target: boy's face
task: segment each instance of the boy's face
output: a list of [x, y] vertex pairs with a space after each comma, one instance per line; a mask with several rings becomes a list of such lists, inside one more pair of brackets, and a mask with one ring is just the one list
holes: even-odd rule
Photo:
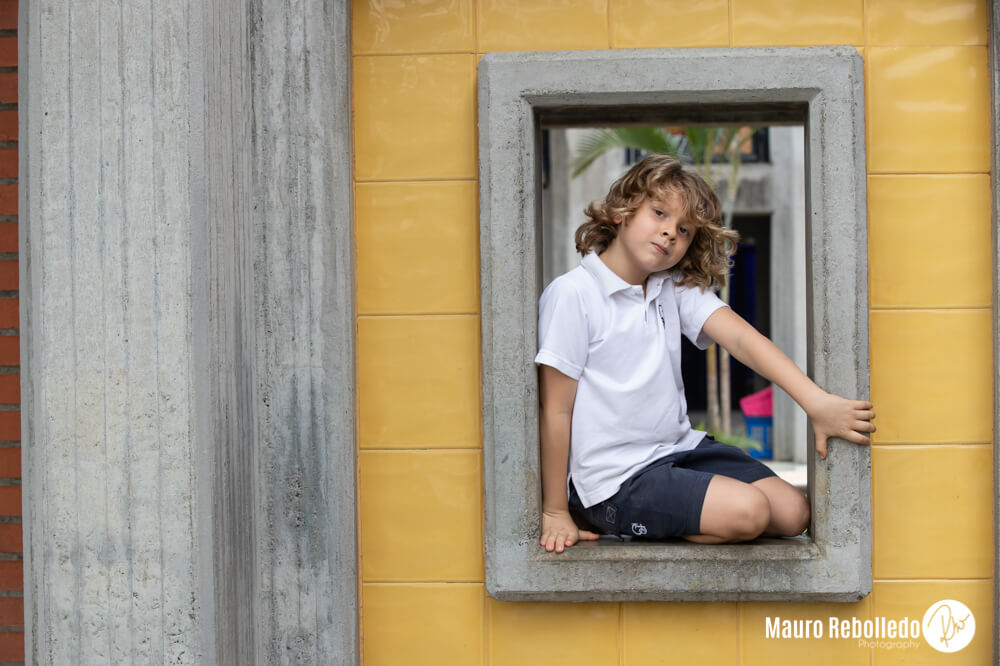
[[[614, 253], [605, 260], [614, 260], [617, 265], [616, 271], [625, 279], [633, 283], [644, 281], [649, 274], [669, 269], [678, 264], [685, 255], [695, 235], [696, 228], [681, 217], [684, 211], [683, 201], [678, 193], [670, 192], [657, 199], [645, 199], [632, 216], [625, 222], [616, 221], [619, 225], [618, 235], [607, 250]], [[624, 276], [621, 271], [629, 274]]]

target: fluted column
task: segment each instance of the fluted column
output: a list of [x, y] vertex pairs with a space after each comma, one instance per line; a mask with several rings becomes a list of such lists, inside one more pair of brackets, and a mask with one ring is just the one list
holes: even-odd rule
[[21, 4], [21, 98], [20, 129], [22, 140], [21, 220], [23, 368], [23, 424], [27, 657], [33, 663], [202, 663], [209, 653], [212, 624], [204, 570], [212, 549], [197, 539], [200, 505], [194, 412], [198, 395], [192, 273], [193, 106], [191, 20], [186, 3], [64, 2], [44, 0]]
[[349, 80], [351, 69], [347, 5], [344, 1], [252, 0], [253, 43], [254, 173], [258, 190], [253, 219], [254, 277], [254, 396], [257, 534], [257, 635], [259, 663], [355, 664], [357, 659], [357, 575], [355, 493], [354, 297], [351, 222], [352, 167]]
[[35, 0], [22, 3], [20, 16], [21, 256], [26, 652], [31, 663], [352, 664], [357, 662], [357, 574], [354, 498], [354, 378], [348, 3], [216, 0], [195, 3]]

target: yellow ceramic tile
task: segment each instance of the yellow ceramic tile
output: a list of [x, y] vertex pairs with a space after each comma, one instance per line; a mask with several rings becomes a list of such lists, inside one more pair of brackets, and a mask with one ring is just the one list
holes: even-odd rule
[[477, 182], [473, 181], [445, 181], [441, 182], [357, 184], [355, 197], [357, 258], [356, 276], [359, 314], [474, 313], [478, 311], [478, 221], [476, 211]]
[[991, 310], [927, 311], [875, 311], [870, 314], [871, 338], [871, 394], [877, 416], [878, 431], [873, 438], [876, 443], [989, 443], [992, 438], [992, 363]]
[[976, 666], [992, 663], [993, 627], [993, 605], [992, 580], [976, 581], [908, 582], [875, 582], [872, 596], [873, 616], [900, 621], [906, 618], [921, 622], [928, 609], [939, 600], [956, 600], [967, 606], [974, 616], [975, 630], [972, 640], [963, 650], [951, 653], [938, 652], [929, 645], [928, 639], [940, 641], [940, 630], [936, 628], [935, 635], [924, 635], [921, 630], [921, 638], [916, 641], [918, 647], [876, 646], [873, 650], [873, 666], [919, 666], [945, 664], [956, 666]]
[[866, 19], [868, 26], [868, 43], [874, 45], [920, 46], [941, 45], [987, 45], [987, 0], [867, 0]]
[[733, 603], [629, 603], [623, 604], [623, 666], [670, 666], [676, 664], [735, 664], [739, 663], [738, 620], [737, 604]]
[[481, 584], [363, 584], [362, 589], [362, 620], [364, 665], [369, 666], [441, 666], [455, 664], [474, 666], [483, 664], [483, 609], [484, 589]]
[[619, 605], [614, 603], [536, 603], [500, 602], [487, 598], [488, 645], [490, 666], [549, 666], [555, 662], [577, 666], [605, 666], [618, 664], [618, 643]]
[[612, 22], [612, 43], [615, 48], [648, 48], [728, 46], [728, 0], [706, 0], [694, 3], [687, 0], [619, 0], [614, 3], [611, 14]]
[[428, 0], [388, 2], [377, 0], [353, 0], [351, 9], [353, 50], [355, 54], [445, 52], [473, 52], [475, 48], [475, 36], [473, 18], [473, 0]]
[[800, 0], [731, 0], [733, 25], [732, 36], [734, 46], [767, 45], [812, 45], [845, 44], [860, 45], [864, 43], [863, 17], [863, 0], [825, 0], [821, 2], [804, 2]]
[[436, 316], [432, 317], [361, 317], [358, 321], [359, 425], [361, 448], [420, 448], [477, 447], [481, 445], [480, 429], [479, 318], [474, 316]]
[[354, 58], [353, 105], [355, 129], [355, 175], [357, 180], [401, 180], [474, 178], [476, 174], [474, 87], [474, 55], [429, 55], [425, 56], [359, 56]]
[[360, 493], [362, 578], [366, 581], [483, 581], [483, 569], [481, 457], [479, 451], [455, 450], [451, 451], [362, 451], [360, 458]]
[[868, 120], [870, 124], [869, 167], [872, 172], [893, 173], [988, 172], [990, 159], [989, 74], [986, 47], [910, 47], [900, 48], [868, 47]]
[[872, 451], [872, 483], [874, 531], [873, 576], [883, 579], [932, 578], [987, 578], [992, 575], [993, 561], [992, 517], [992, 451], [989, 445], [974, 446], [924, 447], [874, 447]]
[[607, 0], [480, 0], [478, 6], [478, 48], [479, 52], [534, 50], [602, 49], [609, 47], [607, 13]]
[[872, 176], [869, 180], [869, 253], [871, 304], [872, 308], [895, 307], [990, 307], [992, 295], [991, 225], [991, 198], [989, 176], [979, 175], [905, 176]]
[[[772, 666], [776, 664], [807, 664], [811, 666], [870, 666], [871, 649], [854, 641], [830, 636], [830, 617], [842, 620], [856, 618], [862, 622], [870, 617], [870, 605], [867, 598], [857, 603], [741, 603], [741, 635], [743, 659], [740, 663], [744, 666]], [[799, 627], [810, 627], [810, 638], [791, 638], [768, 635], [768, 619], [775, 624], [780, 632], [786, 620], [790, 621], [788, 627], [794, 627], [796, 620], [804, 621]], [[814, 637], [817, 620], [823, 633], [819, 639]]]

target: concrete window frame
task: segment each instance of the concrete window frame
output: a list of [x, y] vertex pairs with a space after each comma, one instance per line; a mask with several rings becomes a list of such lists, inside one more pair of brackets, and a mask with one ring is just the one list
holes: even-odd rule
[[487, 54], [478, 69], [486, 587], [498, 600], [596, 601], [647, 600], [752, 600], [857, 601], [872, 590], [871, 545], [870, 450], [834, 441], [827, 461], [818, 461], [810, 446], [808, 473], [813, 520], [808, 537], [719, 546], [602, 541], [577, 545], [562, 554], [547, 553], [538, 546], [540, 494], [536, 368], [537, 303], [540, 269], [540, 125], [597, 123], [794, 122], [806, 125], [807, 370], [820, 386], [839, 394], [867, 398], [869, 392], [866, 186], [862, 59], [853, 47], [834, 47], [588, 51]]

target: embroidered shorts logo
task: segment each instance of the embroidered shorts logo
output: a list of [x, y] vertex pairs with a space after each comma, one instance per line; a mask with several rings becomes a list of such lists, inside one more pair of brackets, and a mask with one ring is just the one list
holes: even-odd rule
[[642, 536], [647, 534], [647, 530], [646, 526], [640, 523], [632, 523], [631, 527], [632, 533], [638, 536]]
[[922, 627], [923, 636], [928, 644], [937, 651], [948, 653], [956, 652], [966, 647], [971, 641], [975, 633], [975, 618], [970, 609], [964, 603], [954, 600], [942, 600], [930, 605], [923, 618]]

